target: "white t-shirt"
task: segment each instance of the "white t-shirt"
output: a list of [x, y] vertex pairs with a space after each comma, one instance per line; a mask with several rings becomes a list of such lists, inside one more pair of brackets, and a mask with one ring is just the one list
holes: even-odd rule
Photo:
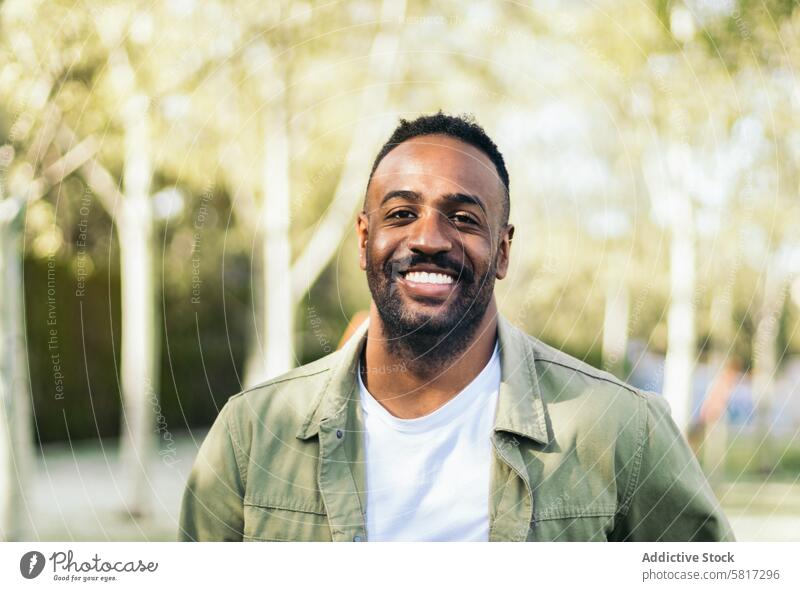
[[366, 430], [367, 540], [372, 541], [488, 541], [490, 477], [492, 456], [491, 439], [501, 376], [497, 345], [490, 361], [468, 386], [444, 405], [428, 415], [413, 419], [400, 419], [390, 414], [366, 389], [359, 375], [360, 398]]

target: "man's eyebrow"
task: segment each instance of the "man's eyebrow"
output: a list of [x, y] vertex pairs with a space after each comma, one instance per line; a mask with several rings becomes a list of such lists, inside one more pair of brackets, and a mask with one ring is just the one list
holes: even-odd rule
[[446, 200], [464, 204], [478, 205], [485, 215], [488, 215], [486, 208], [481, 198], [475, 195], [460, 193], [452, 193], [442, 196]]
[[[449, 193], [442, 196], [443, 200], [464, 204], [475, 205], [479, 207], [485, 215], [488, 215], [484, 204], [481, 198], [475, 195], [460, 193]], [[422, 196], [417, 192], [409, 190], [394, 190], [387, 193], [382, 199], [380, 205], [382, 206], [387, 202], [393, 199], [403, 199], [417, 202], [422, 201]]]
[[421, 195], [415, 191], [405, 190], [394, 190], [385, 194], [381, 201], [380, 206], [382, 206], [387, 202], [393, 199], [403, 199], [411, 201], [421, 201], [422, 199]]

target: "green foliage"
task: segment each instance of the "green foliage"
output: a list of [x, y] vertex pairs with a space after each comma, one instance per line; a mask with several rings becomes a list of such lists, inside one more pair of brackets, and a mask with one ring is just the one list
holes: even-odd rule
[[[115, 267], [99, 269], [81, 285], [67, 257], [48, 259], [28, 258], [25, 267], [26, 298], [27, 338], [36, 433], [40, 442], [116, 437], [120, 430], [119, 352], [120, 343], [119, 275]], [[171, 431], [210, 423], [229, 396], [239, 391], [247, 337], [246, 323], [249, 304], [248, 262], [240, 256], [228, 256], [225, 261], [225, 277], [219, 277], [219, 268], [204, 268], [202, 294], [194, 304], [191, 296], [174, 289], [165, 289], [160, 299], [164, 312], [160, 383], [152, 390], [159, 393], [158, 408]]]
[[[741, 1], [732, 13], [697, 19], [695, 38], [681, 42], [671, 33], [672, 0], [647, 3], [551, 3], [535, 10], [513, 2], [468, 8], [459, 3], [410, 1], [388, 102], [376, 110], [393, 118], [441, 109], [474, 113], [505, 152], [511, 174], [513, 223], [517, 226], [510, 277], [496, 286], [501, 310], [535, 335], [599, 367], [606, 285], [620, 267], [631, 294], [630, 335], [662, 354], [667, 345], [666, 314], [669, 298], [669, 229], [663, 215], [671, 204], [643, 180], [643, 163], [671, 142], [688, 145], [711, 180], [695, 194], [696, 217], [714, 218], [717, 228], [698, 238], [697, 345], [714, 341], [710, 310], [716, 287], [725, 286], [733, 301], [733, 350], [749, 361], [767, 260], [797, 237], [798, 121], [790, 74], [800, 61], [800, 12], [790, 0]], [[317, 7], [300, 3], [204, 2], [189, 10], [180, 2], [6, 1], [0, 10], [0, 135], [12, 145], [16, 156], [3, 180], [10, 192], [23, 192], [68, 150], [54, 138], [40, 146], [54, 113], [80, 139], [95, 137], [99, 149], [94, 156], [121, 189], [125, 153], [123, 106], [133, 93], [148, 96], [152, 120], [153, 194], [172, 189], [182, 194], [183, 211], [156, 224], [157, 263], [164, 320], [159, 394], [170, 426], [208, 422], [220, 402], [238, 390], [245, 351], [252, 343], [251, 276], [258, 264], [265, 146], [264, 111], [279, 88], [266, 73], [273, 65], [285, 75], [291, 164], [291, 249], [295, 258], [307, 243], [334, 194], [359, 114], [353, 104], [365, 84], [370, 47], [378, 30], [379, 2], [366, 1]], [[119, 395], [114, 357], [119, 336], [118, 236], [112, 216], [76, 170], [27, 206], [25, 238], [28, 344], [40, 436], [46, 440], [64, 437], [64, 412], [74, 438], [118, 433]], [[335, 346], [350, 317], [370, 304], [351, 232], [296, 309], [298, 362], [311, 361]], [[47, 261], [54, 250], [57, 263], [59, 336], [69, 387], [63, 403], [54, 404], [45, 319]], [[715, 173], [738, 129], [748, 122], [759, 126], [761, 146], [729, 189], [709, 197], [722, 184]], [[797, 305], [786, 301], [777, 346], [785, 353], [800, 348]], [[72, 296], [78, 266], [88, 273], [86, 298]], [[624, 222], [618, 232], [604, 232], [599, 221], [609, 212]], [[191, 303], [200, 277], [200, 302]]]

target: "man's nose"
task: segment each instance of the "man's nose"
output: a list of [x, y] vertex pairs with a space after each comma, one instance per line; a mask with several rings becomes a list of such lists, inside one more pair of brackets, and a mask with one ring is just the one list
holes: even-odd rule
[[446, 252], [452, 250], [452, 242], [449, 236], [449, 232], [451, 225], [449, 221], [442, 213], [434, 209], [426, 209], [415, 223], [410, 226], [411, 232], [408, 241], [408, 246], [410, 250], [423, 254], [434, 254], [440, 252]]

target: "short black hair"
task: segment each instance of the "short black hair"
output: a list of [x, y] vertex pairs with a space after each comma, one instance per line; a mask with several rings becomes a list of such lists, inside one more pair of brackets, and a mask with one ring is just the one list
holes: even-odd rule
[[471, 115], [453, 115], [445, 114], [441, 110], [432, 115], [424, 115], [412, 120], [402, 119], [390, 137], [380, 150], [373, 164], [369, 177], [368, 185], [380, 163], [389, 152], [402, 143], [414, 137], [437, 134], [447, 135], [462, 141], [475, 147], [484, 152], [493, 163], [505, 189], [502, 219], [504, 225], [508, 223], [510, 208], [510, 185], [508, 173], [503, 156], [493, 141]]

